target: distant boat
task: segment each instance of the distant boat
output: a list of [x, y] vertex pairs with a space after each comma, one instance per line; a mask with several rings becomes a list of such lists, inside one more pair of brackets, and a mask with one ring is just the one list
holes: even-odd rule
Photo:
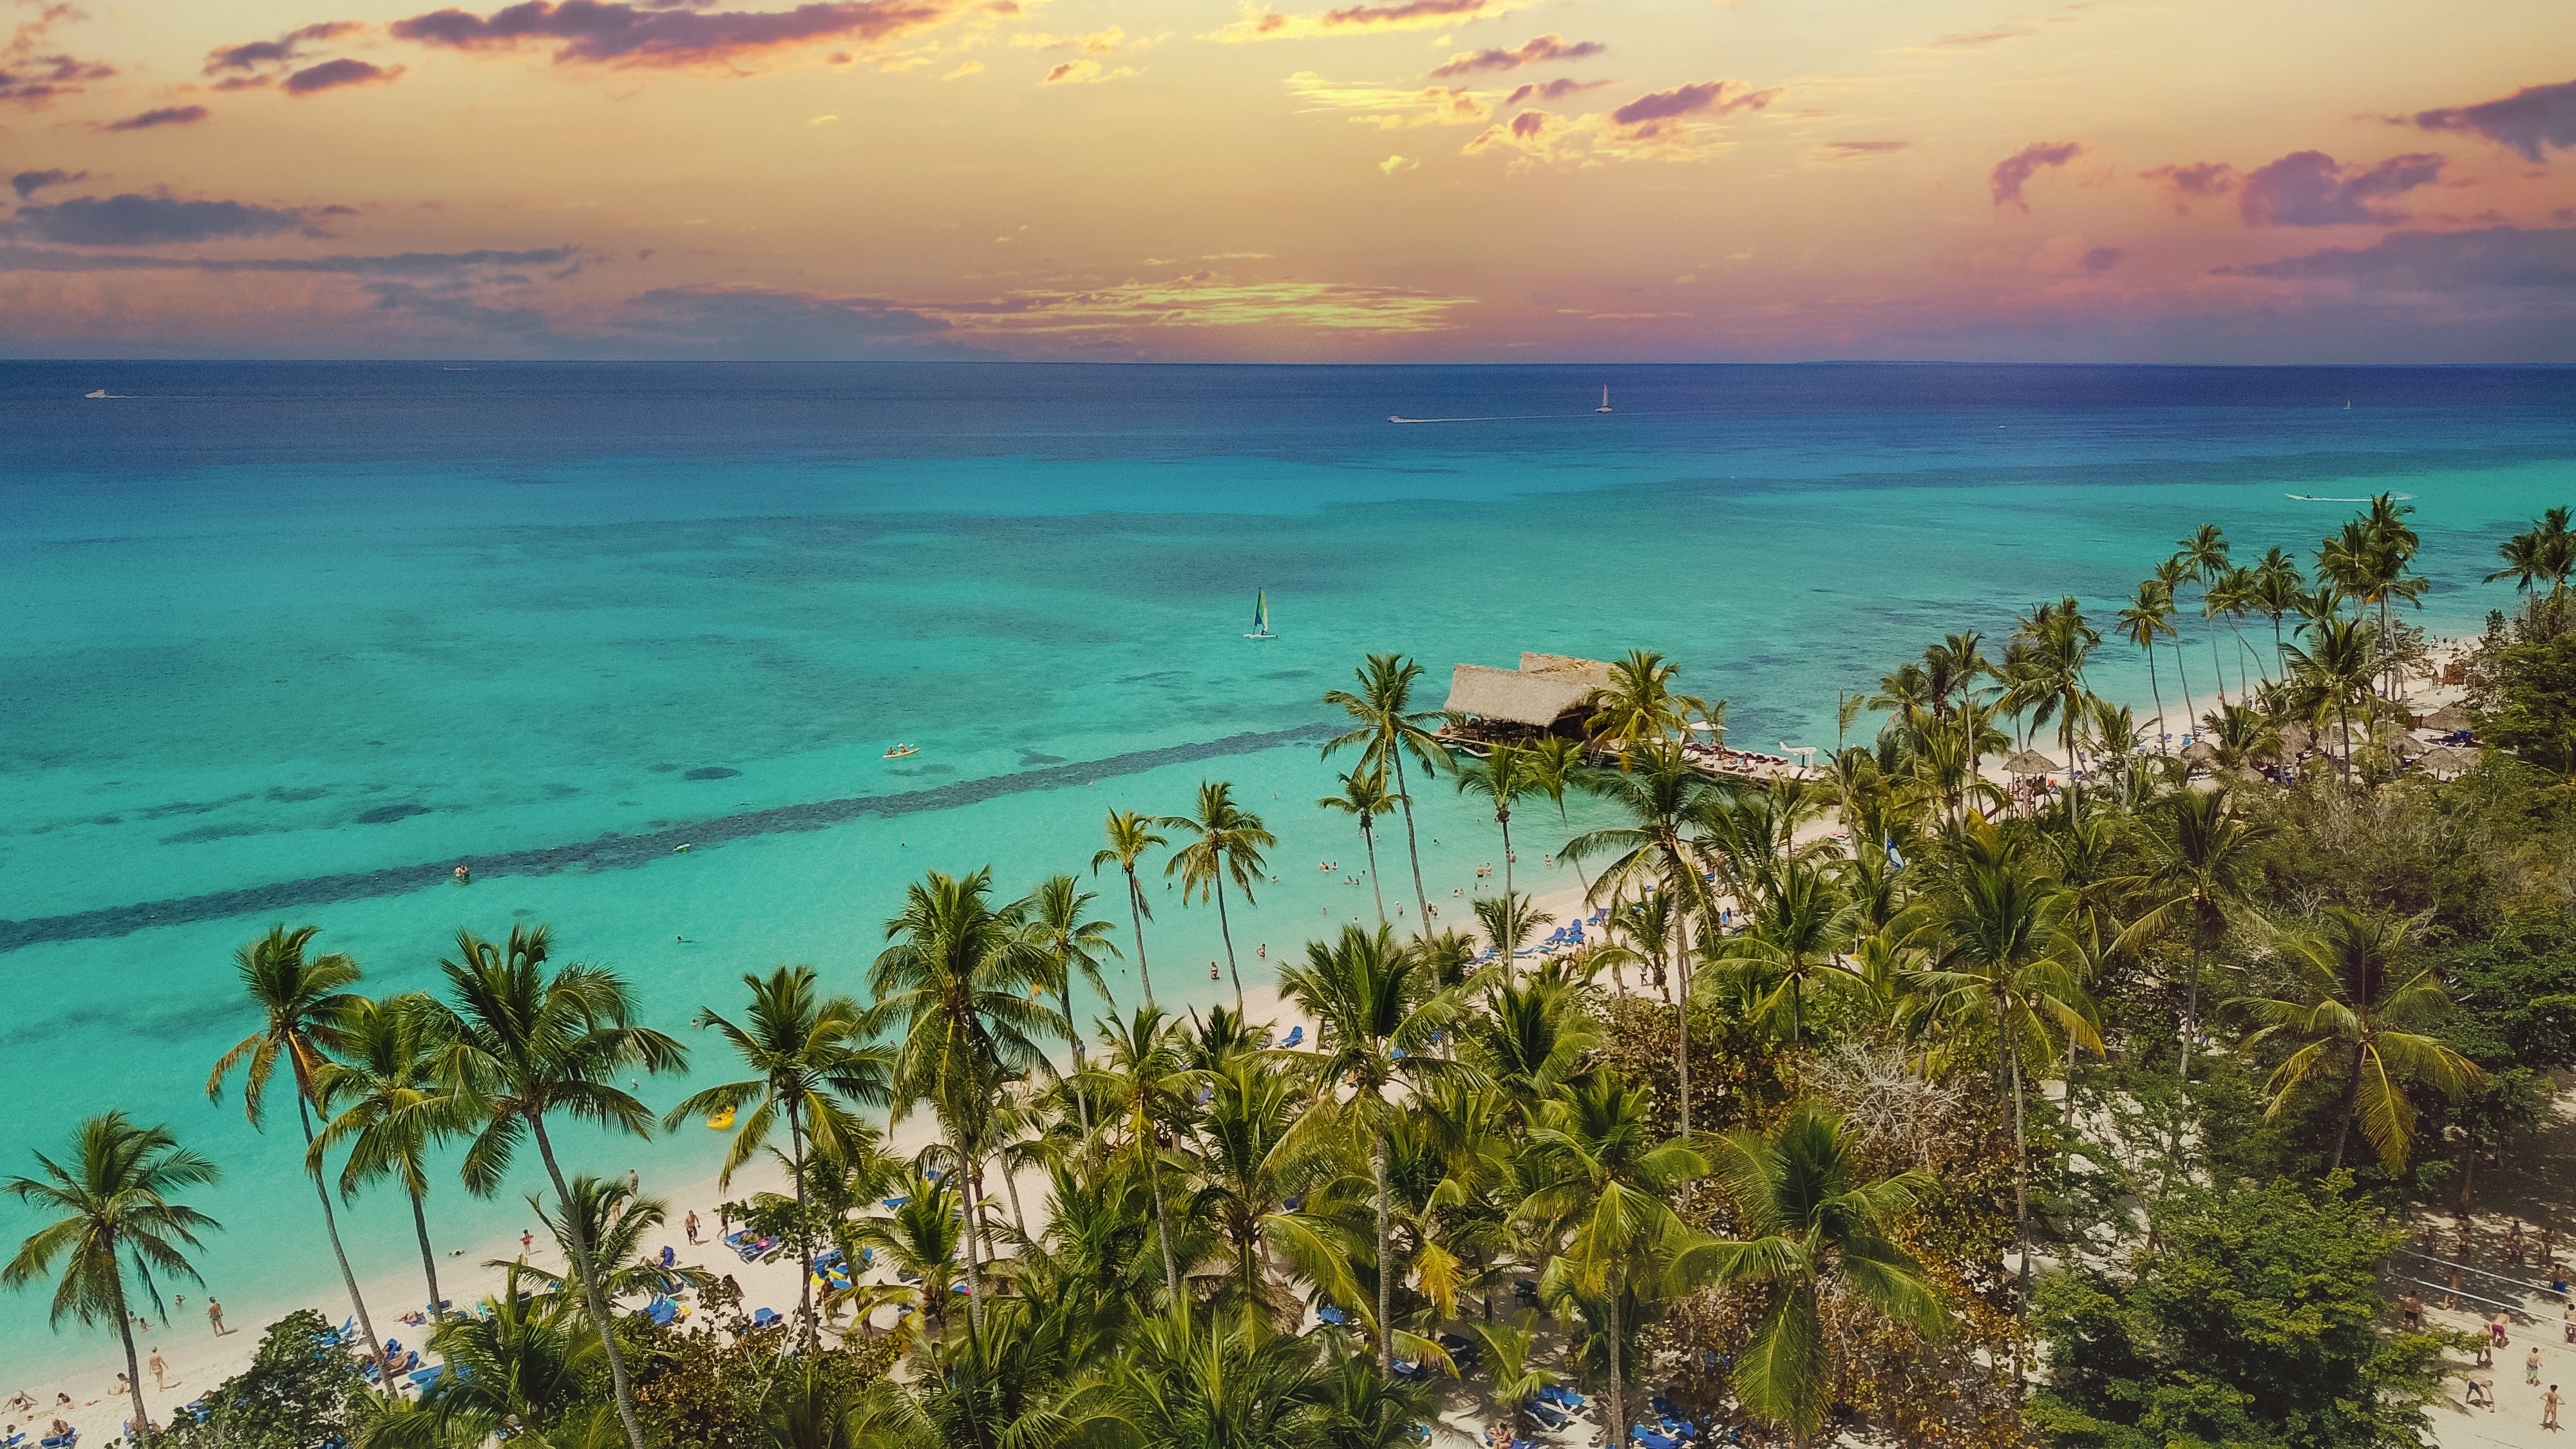
[[2343, 406], [2343, 410], [2350, 410], [2352, 406], [2352, 401], [2349, 398]]
[[907, 756], [917, 753], [918, 747], [910, 744], [897, 744], [887, 749], [883, 757], [889, 759]]
[[1609, 398], [1609, 390], [1605, 384], [1602, 390], [1602, 402], [1595, 410], [1598, 414], [1607, 414], [1613, 411]]
[[1266, 598], [1266, 591], [1257, 594], [1255, 615], [1253, 621], [1253, 629], [1243, 636], [1248, 639], [1265, 640], [1273, 639], [1277, 637], [1271, 630]]
[[106, 399], [112, 396], [107, 390], [101, 388], [89, 392], [83, 395], [88, 399]]

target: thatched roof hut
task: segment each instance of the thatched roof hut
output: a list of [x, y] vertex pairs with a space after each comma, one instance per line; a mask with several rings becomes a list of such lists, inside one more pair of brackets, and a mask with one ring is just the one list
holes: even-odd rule
[[2448, 733], [2472, 728], [2472, 722], [2466, 711], [2457, 704], [2451, 704], [2425, 718], [2423, 727]]
[[2187, 761], [2197, 764], [2208, 765], [2217, 759], [2217, 750], [2205, 740], [2196, 740], [2181, 751], [2181, 757]]
[[2446, 777], [2462, 773], [2476, 766], [2480, 759], [2479, 752], [2455, 747], [2445, 747], [2432, 750], [2416, 762], [2418, 768], [2435, 775]]
[[1570, 656], [1562, 656], [1524, 651], [1520, 657], [1520, 671], [1526, 674], [1543, 674], [1579, 679], [1590, 689], [1609, 689], [1612, 683], [1611, 666], [1605, 662]]
[[1444, 707], [1451, 713], [1480, 719], [1546, 729], [1568, 714], [1578, 712], [1595, 687], [1570, 674], [1534, 673], [1461, 663], [1454, 667], [1451, 690]]
[[2056, 762], [2033, 750], [2026, 749], [2012, 756], [2004, 762], [2004, 768], [2010, 775], [2043, 775], [2051, 773], [2061, 768]]

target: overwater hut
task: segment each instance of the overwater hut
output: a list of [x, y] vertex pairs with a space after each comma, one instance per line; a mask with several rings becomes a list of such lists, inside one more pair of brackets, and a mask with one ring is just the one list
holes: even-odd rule
[[1443, 708], [1452, 718], [1442, 733], [1469, 746], [1500, 741], [1525, 742], [1549, 735], [1581, 740], [1595, 693], [1610, 686], [1609, 666], [1597, 660], [1524, 652], [1518, 670], [1462, 663], [1454, 666], [1451, 690]]

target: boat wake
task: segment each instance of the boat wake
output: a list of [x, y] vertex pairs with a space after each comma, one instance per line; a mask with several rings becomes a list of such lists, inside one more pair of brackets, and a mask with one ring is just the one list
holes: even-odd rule
[[[2295, 501], [2331, 502], [2344, 503], [2369, 503], [2375, 500], [2369, 496], [2355, 497], [2312, 495], [2289, 493], [2284, 496]], [[2394, 501], [2411, 501], [2417, 496], [2410, 493], [2397, 492], [2387, 495]]]

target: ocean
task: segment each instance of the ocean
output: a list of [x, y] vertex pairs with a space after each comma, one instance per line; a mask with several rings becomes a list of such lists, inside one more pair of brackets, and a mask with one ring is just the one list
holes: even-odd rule
[[[1415, 656], [1435, 708], [1453, 663], [1660, 649], [1690, 692], [1728, 700], [1735, 744], [1833, 746], [1835, 702], [1951, 630], [2008, 634], [2015, 611], [2069, 593], [2106, 612], [2196, 525], [2219, 523], [2243, 558], [2277, 543], [2302, 557], [2354, 509], [2285, 495], [2412, 494], [2433, 633], [2473, 632], [2511, 590], [2482, 582], [2499, 539], [2576, 494], [2576, 370], [1912, 366], [1422, 367], [6, 362], [0, 376], [0, 940], [17, 1048], [0, 1061], [0, 1172], [30, 1171], [80, 1117], [114, 1106], [173, 1128], [227, 1171], [197, 1202], [224, 1223], [199, 1260], [238, 1326], [306, 1301], [343, 1313], [287, 1111], [260, 1134], [204, 1091], [212, 1061], [254, 1027], [229, 957], [273, 923], [313, 923], [383, 991], [430, 987], [455, 932], [551, 922], [563, 957], [615, 965], [635, 981], [648, 1021], [693, 1041], [701, 1086], [728, 1068], [688, 1018], [742, 999], [741, 973], [806, 961], [854, 993], [908, 880], [991, 865], [1005, 895], [1087, 864], [1109, 807], [1181, 813], [1200, 779], [1227, 778], [1277, 834], [1276, 885], [1230, 908], [1248, 976], [1368, 907], [1353, 830], [1312, 803], [1334, 786], [1323, 695], [1373, 650]], [[1417, 789], [1430, 894], [1450, 902], [1498, 852], [1492, 820], [1441, 784]], [[1217, 1002], [1215, 918], [1157, 886], [1149, 949], [1167, 1003]], [[717, 1140], [700, 1130], [642, 1144], [565, 1128], [572, 1165], [680, 1182], [712, 1173]], [[0, 1360], [26, 1373], [96, 1352], [108, 1335], [49, 1330], [34, 1291], [0, 1310]], [[519, 1230], [533, 1176], [483, 1204], [444, 1181], [430, 1208], [444, 1249]], [[377, 1193], [342, 1215], [362, 1276], [416, 1261], [402, 1201]], [[1551, 806], [1515, 814], [1525, 889], [1572, 883], [1537, 862], [1563, 835]], [[2096, 687], [2145, 704], [2143, 662], [2108, 644]], [[1246, 640], [1256, 592], [1267, 592], [1278, 639]], [[2206, 702], [2210, 645], [2193, 624], [2190, 680]], [[691, 1084], [652, 1080], [641, 1095], [665, 1108]], [[0, 1239], [15, 1244], [33, 1221], [3, 1204]], [[1388, 831], [1380, 860], [1401, 881], [1401, 832]]]

